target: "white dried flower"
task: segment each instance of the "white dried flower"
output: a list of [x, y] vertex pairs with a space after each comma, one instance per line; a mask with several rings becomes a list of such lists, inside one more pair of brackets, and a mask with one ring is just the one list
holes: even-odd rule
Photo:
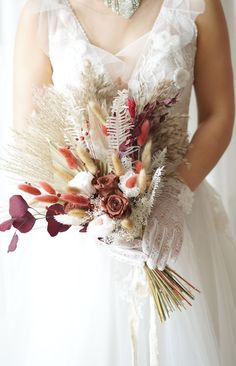
[[115, 224], [114, 220], [109, 217], [108, 215], [104, 214], [100, 216], [98, 216], [91, 221], [88, 226], [87, 231], [88, 234], [95, 238], [103, 238], [107, 236], [112, 233], [115, 228]]
[[[127, 197], [137, 197], [140, 193], [140, 189], [137, 185], [137, 174], [136, 174], [132, 171], [128, 171], [127, 173], [119, 177], [120, 181], [118, 185], [119, 187], [122, 191]], [[133, 176], [134, 185], [133, 183], [131, 187], [128, 185], [127, 187], [128, 181], [129, 183], [132, 179]]]
[[76, 175], [68, 184], [69, 187], [78, 189], [80, 192], [81, 193], [89, 197], [91, 197], [96, 191], [94, 187], [91, 183], [94, 177], [90, 172], [80, 172], [76, 174]]
[[176, 87], [180, 89], [184, 87], [185, 87], [190, 77], [190, 73], [185, 69], [181, 68], [179, 68], [175, 71], [174, 76], [174, 80]]
[[84, 218], [82, 218], [78, 216], [72, 215], [63, 214], [59, 215], [55, 215], [54, 217], [56, 221], [60, 223], [65, 225], [80, 226], [85, 221]]

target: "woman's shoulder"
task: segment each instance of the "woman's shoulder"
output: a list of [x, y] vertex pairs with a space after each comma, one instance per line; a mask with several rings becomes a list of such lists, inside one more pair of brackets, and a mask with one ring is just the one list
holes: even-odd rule
[[57, 11], [61, 9], [65, 9], [67, 6], [66, 0], [25, 0], [23, 3], [22, 8], [22, 12], [20, 12], [26, 16], [27, 16], [46, 13], [48, 12]]

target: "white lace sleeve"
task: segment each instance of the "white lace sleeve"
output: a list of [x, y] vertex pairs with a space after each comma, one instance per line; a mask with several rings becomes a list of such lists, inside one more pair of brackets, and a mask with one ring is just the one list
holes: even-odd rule
[[38, 42], [41, 48], [46, 55], [50, 54], [49, 53], [50, 37], [53, 35], [61, 35], [61, 30], [66, 23], [69, 29], [73, 20], [74, 19], [65, 19], [65, 16], [68, 12], [68, 8], [64, 0], [23, 0], [23, 12], [27, 12], [29, 18], [32, 18], [35, 24], [35, 30]]

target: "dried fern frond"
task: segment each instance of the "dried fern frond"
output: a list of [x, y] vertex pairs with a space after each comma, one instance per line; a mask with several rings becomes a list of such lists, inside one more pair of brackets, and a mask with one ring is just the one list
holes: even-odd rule
[[130, 152], [127, 155], [127, 150], [125, 146], [126, 141], [131, 137], [133, 126], [131, 122], [130, 116], [127, 105], [128, 91], [123, 89], [122, 91], [118, 91], [118, 95], [113, 102], [111, 111], [111, 115], [108, 119], [107, 123], [108, 133], [108, 137], [109, 149], [111, 153], [119, 151], [121, 146], [123, 146], [122, 152], [127, 156]]

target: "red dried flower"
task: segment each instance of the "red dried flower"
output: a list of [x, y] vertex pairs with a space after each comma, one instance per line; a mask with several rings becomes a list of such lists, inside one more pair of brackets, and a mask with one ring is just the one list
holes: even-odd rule
[[138, 135], [137, 141], [140, 146], [143, 146], [147, 141], [149, 136], [150, 128], [150, 124], [149, 120], [145, 120], [142, 125], [141, 127], [141, 131], [139, 137]]
[[134, 118], [135, 117], [136, 105], [135, 101], [134, 99], [130, 99], [129, 97], [128, 102], [128, 107], [131, 118]]
[[76, 204], [77, 206], [77, 208], [86, 209], [90, 208], [90, 201], [88, 197], [83, 195], [78, 194], [74, 194], [72, 193], [70, 194], [61, 194], [60, 199], [64, 201], [69, 203]]
[[56, 195], [56, 190], [48, 183], [44, 181], [42, 181], [39, 183], [42, 188], [48, 193], [54, 195]]
[[119, 177], [113, 173], [110, 173], [106, 175], [98, 178], [94, 178], [92, 182], [93, 185], [100, 195], [104, 197], [110, 194], [115, 190], [119, 188], [118, 187]]
[[116, 218], [119, 219], [123, 217], [124, 215], [129, 214], [131, 209], [130, 209], [128, 197], [124, 196], [122, 192], [118, 190], [116, 190], [116, 192], [112, 194], [108, 195], [102, 199], [102, 207], [105, 212], [112, 218]]
[[78, 163], [76, 158], [73, 154], [68, 147], [59, 147], [58, 150], [64, 157], [65, 158], [68, 165], [69, 169], [76, 169], [78, 167]]
[[35, 187], [30, 184], [26, 183], [22, 184], [20, 184], [18, 185], [18, 189], [19, 189], [27, 193], [34, 195], [40, 195], [41, 193], [39, 189]]

